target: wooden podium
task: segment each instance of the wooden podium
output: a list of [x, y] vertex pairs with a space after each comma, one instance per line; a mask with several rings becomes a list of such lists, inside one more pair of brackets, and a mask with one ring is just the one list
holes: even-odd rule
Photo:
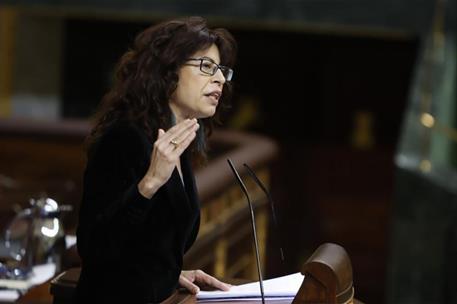
[[330, 243], [327, 243], [320, 246], [307, 261], [304, 265], [301, 272], [305, 277], [301, 287], [292, 303], [293, 304], [309, 304], [314, 303], [337, 304], [346, 304], [361, 303], [354, 300], [354, 293], [352, 267], [349, 257], [344, 248], [338, 245]]
[[[303, 282], [296, 296], [293, 300], [268, 300], [267, 303], [285, 304], [363, 304], [359, 301], [354, 299], [354, 290], [352, 276], [352, 268], [350, 260], [344, 248], [335, 244], [327, 243], [320, 246], [307, 261], [302, 268], [301, 272], [305, 277]], [[50, 282], [50, 293], [53, 295], [53, 304], [67, 304], [72, 303], [76, 283], [79, 277], [80, 268], [73, 268], [59, 275]], [[189, 304], [198, 302], [195, 296], [183, 291], [177, 291], [162, 303], [168, 304]], [[261, 303], [260, 299], [259, 301], [237, 301], [217, 302], [220, 303], [247, 303], [251, 304], [256, 303]]]

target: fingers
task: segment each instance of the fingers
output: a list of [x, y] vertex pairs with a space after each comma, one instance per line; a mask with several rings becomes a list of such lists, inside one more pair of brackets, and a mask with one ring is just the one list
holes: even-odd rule
[[177, 145], [172, 145], [173, 150], [174, 150], [180, 154], [185, 150], [195, 137], [196, 135], [196, 131], [198, 130], [199, 126], [200, 125], [196, 124], [192, 126], [192, 127], [185, 130], [171, 140], [176, 141]]
[[160, 139], [161, 140], [165, 142], [169, 142], [173, 139], [181, 137], [181, 135], [187, 131], [187, 130], [192, 129], [197, 124], [197, 120], [195, 119], [186, 119], [169, 129]]
[[[166, 132], [159, 128], [159, 133], [156, 141], [153, 145], [165, 155], [169, 155], [173, 154], [174, 159], [181, 154], [185, 150], [195, 137], [195, 132], [198, 130], [199, 126], [195, 119], [191, 120], [186, 120], [180, 123]], [[176, 141], [176, 144], [171, 143]], [[179, 153], [172, 153], [177, 152]]]
[[179, 278], [179, 284], [193, 294], [197, 294], [200, 290], [200, 288], [196, 285], [194, 284], [182, 274], [181, 274]]
[[[179, 156], [190, 144], [192, 141], [196, 136], [196, 131], [198, 130], [199, 126], [198, 124], [195, 124], [190, 127], [175, 133], [175, 137], [173, 137], [167, 142], [166, 143], [168, 148], [167, 152], [175, 154], [175, 156]], [[172, 143], [172, 141], [176, 143], [176, 144]]]
[[211, 287], [224, 291], [228, 291], [232, 285], [224, 283], [220, 281], [214, 277], [207, 274], [201, 270], [197, 270], [196, 272], [195, 270], [195, 281], [199, 283], [203, 283], [208, 286]]
[[[199, 126], [196, 119], [190, 120], [185, 120], [176, 125], [163, 134], [164, 135], [159, 136], [155, 144], [159, 149], [166, 154], [176, 152], [180, 153], [174, 153], [175, 157], [180, 155], [188, 146], [195, 136], [195, 132], [198, 130]], [[176, 144], [171, 143], [176, 141]], [[181, 150], [176, 148], [181, 147]]]
[[196, 130], [188, 133], [184, 139], [184, 141], [183, 139], [175, 149], [174, 147], [174, 151], [177, 155], [178, 156], [182, 154], [183, 152], [190, 144], [194, 139], [196, 136]]

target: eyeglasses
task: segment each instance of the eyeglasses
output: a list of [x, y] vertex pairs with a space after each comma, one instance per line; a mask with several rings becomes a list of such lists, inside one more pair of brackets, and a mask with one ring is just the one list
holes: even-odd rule
[[233, 75], [233, 71], [231, 68], [217, 64], [212, 59], [204, 57], [200, 58], [190, 58], [187, 60], [196, 61], [200, 61], [199, 67], [201, 72], [202, 72], [209, 75], [215, 75], [218, 69], [220, 69], [226, 81], [231, 81]]

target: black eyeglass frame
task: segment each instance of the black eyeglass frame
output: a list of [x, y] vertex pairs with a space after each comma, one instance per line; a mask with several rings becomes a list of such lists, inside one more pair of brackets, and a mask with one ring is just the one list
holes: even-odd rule
[[[218, 69], [221, 70], [222, 73], [226, 81], [231, 81], [233, 76], [233, 69], [230, 68], [226, 66], [220, 65], [214, 62], [211, 58], [206, 57], [203, 57], [199, 58], [189, 58], [186, 60], [191, 61], [200, 61], [199, 67], [201, 72], [212, 76], [216, 74]], [[208, 72], [203, 69], [203, 64], [204, 60], [206, 60], [210, 62], [216, 66], [216, 68], [214, 68], [212, 73]]]

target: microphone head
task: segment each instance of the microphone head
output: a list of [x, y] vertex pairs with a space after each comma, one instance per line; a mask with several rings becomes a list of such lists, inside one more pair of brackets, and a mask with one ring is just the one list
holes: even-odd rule
[[236, 178], [236, 179], [240, 185], [240, 186], [245, 194], [248, 198], [249, 200], [249, 197], [247, 189], [241, 178], [232, 161], [228, 158], [227, 161], [232, 171]]

